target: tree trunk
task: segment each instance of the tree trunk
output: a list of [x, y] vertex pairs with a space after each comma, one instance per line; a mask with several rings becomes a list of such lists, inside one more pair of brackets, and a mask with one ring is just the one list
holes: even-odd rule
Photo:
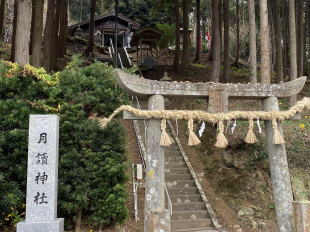
[[[290, 80], [294, 80], [297, 79], [297, 58], [296, 39], [296, 33], [295, 14], [295, 5], [294, 0], [289, 0], [289, 17], [290, 45]], [[296, 102], [298, 97], [294, 96], [290, 98], [290, 105], [294, 105]]]
[[238, 67], [239, 65], [239, 61], [240, 45], [240, 28], [239, 11], [239, 0], [236, 0], [236, 50], [235, 61], [234, 66]]
[[290, 39], [290, 80], [294, 80], [297, 79], [297, 60], [296, 37], [296, 33], [295, 14], [295, 9], [294, 0], [289, 0], [289, 13]]
[[173, 66], [174, 70], [177, 72], [179, 71], [179, 67], [180, 53], [180, 11], [179, 13], [180, 8], [179, 4], [179, 0], [175, 0], [174, 3], [175, 22], [175, 28], [176, 44], [174, 57]]
[[278, 83], [283, 82], [284, 78], [283, 71], [283, 61], [282, 46], [282, 42], [281, 23], [281, 0], [275, 0], [275, 13], [276, 19], [274, 23], [275, 23], [276, 49], [276, 65], [277, 79]]
[[[60, 14], [62, 2], [65, 0], [56, 0], [55, 15], [53, 26], [54, 27], [53, 32], [53, 44], [57, 46], [58, 44], [59, 33], [60, 21]], [[57, 68], [58, 55], [59, 51], [58, 50], [59, 48], [51, 50], [53, 53], [51, 61], [51, 64], [53, 68], [53, 70], [56, 70]]]
[[214, 34], [212, 35], [213, 47], [213, 53], [212, 51], [213, 59], [213, 68], [211, 74], [211, 81], [214, 82], [219, 82], [220, 74], [220, 69], [221, 61], [220, 57], [221, 47], [221, 41], [220, 37], [219, 22], [220, 18], [219, 13], [219, 0], [212, 0], [211, 2], [212, 6], [213, 24], [214, 22], [213, 28], [214, 26]]
[[304, 61], [303, 56], [304, 54], [303, 49], [304, 44], [303, 40], [304, 32], [304, 8], [303, 6], [304, 4], [303, 0], [299, 0], [297, 1], [296, 2], [296, 27], [297, 45], [297, 76], [302, 76], [303, 74], [303, 67]]
[[82, 209], [78, 210], [76, 214], [75, 227], [75, 232], [80, 232], [81, 230], [81, 226], [82, 214], [82, 210], [80, 210]]
[[[88, 46], [86, 50], [85, 55], [89, 57], [93, 57], [94, 47], [94, 37], [95, 21], [94, 21], [96, 5], [96, 0], [91, 0], [90, 13], [90, 24], [89, 37]], [[117, 44], [114, 45], [117, 46]], [[116, 55], [117, 57], [117, 54]]]
[[56, 54], [53, 51], [55, 44], [55, 39], [54, 41], [56, 31], [54, 33], [55, 28], [54, 26], [55, 16], [56, 0], [48, 0], [48, 6], [44, 33], [44, 37], [43, 58], [43, 67], [47, 70], [45, 71], [50, 72], [56, 68], [57, 67], [53, 67], [53, 62], [51, 61], [55, 58], [52, 57]]
[[4, 28], [4, 20], [5, 10], [6, 0], [1, 0], [0, 9], [0, 40], [3, 40], [4, 38], [4, 33], [5, 35]]
[[289, 32], [288, 28], [289, 22], [289, 18], [287, 17], [288, 7], [287, 0], [283, 1], [283, 8], [282, 13], [283, 21], [282, 26], [283, 24], [283, 46], [284, 44], [283, 51], [283, 67], [284, 79], [288, 75], [287, 70], [287, 69], [289, 66], [289, 55], [288, 46], [289, 48], [288, 42], [289, 44], [288, 36]]
[[17, 13], [16, 30], [16, 34], [14, 44], [15, 42], [15, 62], [16, 62], [22, 65], [29, 64], [29, 51], [30, 41], [31, 19], [31, 0], [19, 0], [17, 3]]
[[[310, 1], [307, 1], [306, 17], [307, 19], [307, 29], [305, 38], [307, 39], [306, 44], [308, 41], [308, 46], [305, 46], [308, 48], [307, 53], [308, 54], [307, 61], [310, 59]], [[307, 75], [310, 76], [310, 62], [306, 62], [307, 66], [306, 69], [307, 67]]]
[[190, 24], [193, 24], [191, 25], [192, 31], [190, 38], [190, 41], [191, 45], [196, 46], [197, 34], [197, 9], [196, 5], [192, 8], [193, 14], [192, 19]]
[[196, 0], [196, 10], [197, 8], [196, 19], [197, 19], [196, 22], [197, 22], [196, 27], [196, 54], [195, 61], [196, 63], [200, 63], [201, 61], [201, 50], [202, 46], [201, 33], [201, 23], [200, 25], [201, 19], [201, 5], [200, 0]]
[[36, 6], [36, 2], [37, 2], [36, 0], [32, 0], [32, 10], [31, 25], [30, 41], [30, 53], [29, 53], [31, 56], [32, 52], [33, 44], [34, 28], [35, 20], [35, 16], [36, 10], [35, 12]]
[[32, 24], [34, 28], [32, 32], [32, 52], [31, 64], [36, 67], [41, 67], [42, 44], [43, 21], [43, 12], [44, 0], [35, 0], [36, 2], [36, 7], [34, 8], [35, 12], [35, 16], [34, 21]]
[[260, 30], [261, 50], [261, 82], [265, 84], [270, 84], [270, 77], [271, 73], [270, 68], [270, 37], [269, 33], [268, 16], [268, 11], [267, 0], [260, 0]]
[[12, 43], [11, 52], [11, 61], [14, 62], [15, 60], [15, 44], [16, 32], [17, 16], [17, 6], [18, 0], [15, 0], [14, 3], [14, 11], [13, 28], [12, 36], [11, 45]]
[[230, 66], [229, 61], [229, 1], [224, 0], [223, 4], [224, 30], [224, 79], [225, 83], [228, 83], [229, 81], [229, 70]]
[[268, 9], [269, 30], [271, 38], [270, 39], [270, 56], [271, 60], [270, 62], [271, 72], [273, 73], [275, 69], [276, 53], [276, 44], [275, 40], [276, 40], [275, 32], [275, 28], [274, 21], [276, 21], [275, 6], [275, 0], [269, 0], [267, 5]]
[[256, 28], [255, 9], [255, 4], [254, 0], [249, 0], [248, 4], [249, 4], [248, 8], [249, 12], [249, 19], [250, 39], [249, 43], [250, 49], [250, 79], [251, 83], [257, 83], [257, 61], [256, 42]]
[[213, 61], [214, 45], [214, 40], [216, 32], [216, 27], [215, 29], [216, 23], [218, 28], [219, 26], [219, 19], [217, 19], [218, 21], [218, 23], [214, 22], [216, 21], [216, 17], [220, 17], [213, 14], [215, 14], [215, 13], [213, 9], [214, 7], [213, 5], [215, 4], [214, 1], [217, 2], [216, 0], [212, 1], [213, 0], [209, 1], [211, 2], [211, 40], [210, 49], [208, 55], [207, 60], [212, 61]]
[[64, 54], [66, 54], [66, 50], [68, 31], [68, 0], [63, 0], [61, 3], [60, 20], [60, 24], [58, 40], [58, 46], [59, 48], [57, 56], [60, 58], [64, 57]]
[[222, 11], [223, 6], [223, 2], [222, 1], [224, 0], [219, 0], [219, 30], [220, 34], [219, 32], [221, 42], [221, 46], [222, 48], [223, 36], [223, 9]]
[[185, 76], [188, 69], [190, 60], [190, 53], [189, 48], [190, 43], [189, 34], [189, 1], [187, 0], [182, 0], [183, 14], [183, 51], [182, 55], [181, 72]]

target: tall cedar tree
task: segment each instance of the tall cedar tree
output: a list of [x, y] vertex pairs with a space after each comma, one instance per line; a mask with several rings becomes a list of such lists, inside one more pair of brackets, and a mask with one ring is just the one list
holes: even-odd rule
[[179, 68], [180, 54], [180, 14], [179, 10], [180, 10], [179, 0], [175, 0], [174, 3], [175, 22], [175, 31], [176, 43], [175, 52], [174, 56], [173, 67], [176, 72], [179, 72], [180, 66]]
[[[54, 46], [56, 44], [57, 46], [59, 32], [60, 22], [60, 14], [62, 2], [65, 0], [56, 0], [55, 16], [53, 26], [54, 27], [53, 32], [53, 42]], [[53, 68], [53, 70], [56, 70], [57, 68], [58, 50], [59, 48], [55, 49], [53, 49], [52, 59], [51, 60], [51, 64]]]
[[43, 67], [49, 72], [56, 69], [57, 68], [53, 66], [53, 56], [55, 55], [54, 48], [55, 29], [54, 24], [55, 20], [56, 0], [48, 0], [48, 6], [44, 34], [44, 38], [43, 59]]
[[261, 50], [261, 82], [266, 84], [270, 84], [270, 76], [271, 72], [270, 67], [270, 38], [269, 34], [268, 15], [268, 11], [267, 0], [260, 0], [260, 30]]
[[201, 29], [201, 2], [200, 0], [196, 0], [196, 34], [196, 52], [195, 61], [196, 63], [200, 63], [201, 61], [201, 50], [202, 46]]
[[[307, 53], [308, 55], [307, 60], [310, 59], [310, 1], [307, 1], [306, 16], [307, 25], [307, 29], [306, 36], [305, 36], [308, 41], [308, 47], [307, 45], [308, 50]], [[307, 66], [307, 75], [310, 76], [310, 62], [306, 62]], [[306, 57], [305, 58], [306, 60]]]
[[90, 13], [90, 22], [89, 39], [87, 48], [85, 52], [85, 55], [89, 57], [93, 57], [94, 43], [94, 35], [95, 21], [94, 21], [96, 5], [96, 0], [91, 0]]
[[[89, 33], [88, 46], [86, 51], [86, 55], [91, 57], [93, 56], [94, 48], [94, 42], [95, 24], [95, 14], [96, 4], [96, 0], [91, 0], [90, 13], [90, 19], [89, 17], [90, 27]], [[116, 44], [115, 46], [117, 46]]]
[[36, 67], [41, 67], [42, 44], [43, 21], [43, 16], [44, 0], [34, 0], [35, 4], [35, 7], [33, 7], [33, 11], [35, 11], [31, 14], [34, 15], [32, 19], [32, 24], [31, 49], [31, 53], [32, 55], [31, 60], [31, 64]]
[[304, 51], [304, 2], [303, 0], [294, 1], [296, 2], [296, 25], [297, 45], [297, 74], [298, 76], [302, 76], [304, 71], [303, 68], [304, 60], [303, 56], [304, 54], [303, 49]]
[[17, 16], [17, 4], [18, 0], [15, 0], [14, 3], [14, 11], [13, 26], [12, 39], [11, 56], [11, 61], [14, 62], [15, 60], [15, 42], [16, 32]]
[[68, 32], [68, 0], [63, 0], [61, 3], [60, 20], [60, 24], [58, 40], [58, 52], [57, 56], [60, 58], [62, 58], [66, 53], [67, 42]]
[[3, 40], [4, 36], [4, 20], [5, 10], [6, 0], [1, 0], [0, 9], [0, 39]]
[[229, 70], [230, 66], [229, 59], [229, 1], [226, 1], [224, 0], [223, 5], [223, 11], [224, 29], [224, 82], [229, 82]]
[[255, 9], [255, 4], [254, 0], [249, 0], [248, 4], [249, 18], [250, 38], [249, 44], [250, 52], [250, 77], [251, 83], [257, 83], [257, 61], [256, 42], [256, 28]]
[[220, 33], [219, 24], [220, 19], [219, 4], [219, 0], [211, 0], [212, 10], [212, 15], [213, 31], [214, 29], [212, 36], [212, 52], [213, 68], [211, 74], [211, 81], [215, 82], [219, 82], [220, 73], [221, 55], [221, 44]]
[[[289, 27], [290, 37], [289, 41], [290, 55], [290, 80], [294, 80], [297, 79], [297, 54], [296, 41], [297, 43], [296, 36], [295, 9], [295, 5], [294, 0], [289, 0]], [[295, 104], [297, 100], [296, 96], [294, 96], [290, 98], [290, 105], [294, 105]]]
[[189, 0], [182, 0], [183, 14], [183, 50], [182, 57], [181, 68], [180, 69], [182, 74], [185, 75], [188, 69], [190, 60], [190, 48], [189, 29]]
[[30, 0], [18, 0], [17, 3], [17, 13], [16, 30], [15, 41], [13, 41], [15, 44], [15, 51], [14, 59], [15, 57], [15, 62], [22, 65], [27, 64], [29, 64], [29, 51], [30, 41], [31, 19], [31, 13], [32, 1]]
[[281, 23], [281, 0], [273, 0], [275, 3], [275, 22], [274, 20], [275, 26], [275, 36], [276, 38], [275, 42], [276, 52], [276, 66], [277, 80], [278, 84], [279, 82], [283, 82], [284, 78], [283, 69], [283, 62], [282, 43]]
[[240, 7], [239, 0], [236, 0], [236, 48], [235, 61], [234, 66], [238, 67], [239, 66], [239, 62], [240, 46], [240, 24], [239, 11]]

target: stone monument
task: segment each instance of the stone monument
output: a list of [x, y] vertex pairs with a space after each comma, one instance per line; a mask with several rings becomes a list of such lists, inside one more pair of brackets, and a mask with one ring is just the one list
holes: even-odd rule
[[26, 220], [17, 224], [17, 232], [64, 232], [64, 219], [60, 218], [57, 218], [57, 200], [58, 178], [58, 155], [59, 133], [59, 117], [56, 115], [30, 115], [29, 130], [28, 158], [27, 181], [26, 208]]

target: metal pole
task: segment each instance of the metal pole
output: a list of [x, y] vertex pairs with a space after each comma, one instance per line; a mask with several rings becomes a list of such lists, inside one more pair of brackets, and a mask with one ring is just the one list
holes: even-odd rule
[[118, 44], [117, 46], [118, 40], [118, 33], [117, 29], [118, 21], [118, 0], [115, 0], [115, 43], [114, 47], [115, 46], [114, 67], [115, 68], [119, 67], [118, 66]]

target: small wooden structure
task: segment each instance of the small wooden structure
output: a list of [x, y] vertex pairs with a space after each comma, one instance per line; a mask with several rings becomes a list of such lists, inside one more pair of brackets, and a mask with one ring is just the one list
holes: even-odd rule
[[135, 32], [132, 38], [131, 45], [132, 47], [136, 47], [137, 59], [137, 65], [140, 65], [143, 61], [143, 50], [149, 51], [148, 52], [148, 56], [149, 56], [153, 57], [156, 61], [158, 54], [158, 42], [162, 34], [160, 31], [154, 28], [150, 27], [143, 27], [145, 28], [141, 28]]
[[[115, 29], [115, 13], [108, 13], [108, 14], [96, 16], [95, 19], [95, 44], [103, 46], [110, 46], [110, 40], [114, 41]], [[140, 24], [121, 14], [118, 14], [117, 28], [118, 34], [118, 46], [121, 47], [126, 46], [128, 36], [130, 36], [130, 33], [134, 32], [140, 28]], [[81, 37], [88, 39], [90, 19], [78, 23], [70, 26], [68, 28], [69, 35], [74, 36], [78, 31]]]

